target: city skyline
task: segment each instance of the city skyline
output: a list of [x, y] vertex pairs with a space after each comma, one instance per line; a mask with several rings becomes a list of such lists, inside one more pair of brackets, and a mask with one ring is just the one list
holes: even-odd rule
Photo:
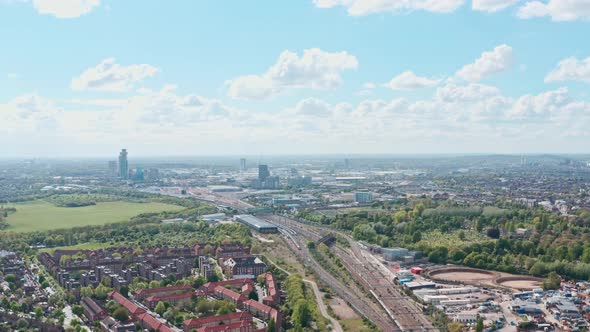
[[411, 1], [309, 0], [292, 3], [260, 2], [256, 7], [246, 3], [179, 1], [173, 6], [135, 1], [75, 0], [0, 1], [0, 19], [5, 26], [0, 35], [5, 42], [0, 69], [0, 138], [4, 143], [0, 152], [5, 157], [106, 157], [123, 145], [138, 156], [159, 156], [347, 154], [388, 154], [587, 153], [590, 134], [590, 51], [584, 41], [589, 32], [590, 6], [585, 0], [557, 1], [479, 0]]

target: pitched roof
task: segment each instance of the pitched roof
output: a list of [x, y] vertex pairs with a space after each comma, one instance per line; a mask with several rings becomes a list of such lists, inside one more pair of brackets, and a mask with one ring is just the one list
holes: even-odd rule
[[123, 296], [123, 295], [116, 291], [111, 291], [108, 295], [119, 304], [126, 308], [132, 315], [139, 315], [146, 312], [145, 311], [145, 310], [141, 308], [134, 303]]
[[216, 293], [220, 293], [235, 300], [236, 301], [243, 300], [245, 297], [243, 295], [236, 292], [232, 290], [226, 288], [222, 286], [218, 286], [214, 288], [214, 290]]
[[100, 313], [104, 311], [95, 301], [88, 297], [86, 297], [81, 300], [81, 302], [82, 306], [86, 307], [91, 313], [95, 315]]
[[252, 321], [252, 314], [245, 312], [236, 312], [222, 315], [205, 317], [201, 318], [197, 318], [186, 320], [182, 323], [185, 327], [200, 326], [211, 323], [230, 321], [238, 319], [241, 321]]

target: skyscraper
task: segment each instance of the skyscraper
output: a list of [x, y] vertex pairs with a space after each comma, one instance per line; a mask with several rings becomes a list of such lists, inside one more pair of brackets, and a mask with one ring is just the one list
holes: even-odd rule
[[240, 170], [242, 171], [246, 171], [246, 160], [245, 158], [241, 158], [240, 161]]
[[111, 160], [113, 161], [109, 161], [108, 163], [110, 175], [116, 177], [117, 175], [118, 170], [117, 169], [117, 161], [115, 160]]
[[119, 155], [118, 161], [119, 167], [119, 177], [123, 179], [128, 179], [129, 175], [129, 171], [128, 164], [127, 156], [128, 154], [126, 149], [122, 149]]
[[258, 173], [258, 177], [259, 181], [263, 182], [264, 181], [270, 176], [270, 172], [268, 166], [269, 165], [259, 165], [258, 168], [259, 168]]

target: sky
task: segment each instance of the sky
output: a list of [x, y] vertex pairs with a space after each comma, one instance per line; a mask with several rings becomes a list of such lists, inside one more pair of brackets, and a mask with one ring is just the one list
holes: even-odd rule
[[322, 154], [541, 153], [590, 153], [590, 0], [325, 0], [267, 1], [43, 0], [0, 0], [0, 157], [116, 156], [120, 148], [127, 148], [131, 156]]

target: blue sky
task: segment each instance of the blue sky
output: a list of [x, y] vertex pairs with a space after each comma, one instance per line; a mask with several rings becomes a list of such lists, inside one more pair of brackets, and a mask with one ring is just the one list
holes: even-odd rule
[[0, 138], [3, 142], [0, 153], [11, 156], [111, 155], [123, 146], [140, 155], [331, 153], [492, 153], [587, 152], [590, 135], [590, 43], [590, 4], [587, 0], [549, 1], [489, 0], [312, 0], [286, 1], [156, 1], [60, 0], [0, 0], [0, 122]]

